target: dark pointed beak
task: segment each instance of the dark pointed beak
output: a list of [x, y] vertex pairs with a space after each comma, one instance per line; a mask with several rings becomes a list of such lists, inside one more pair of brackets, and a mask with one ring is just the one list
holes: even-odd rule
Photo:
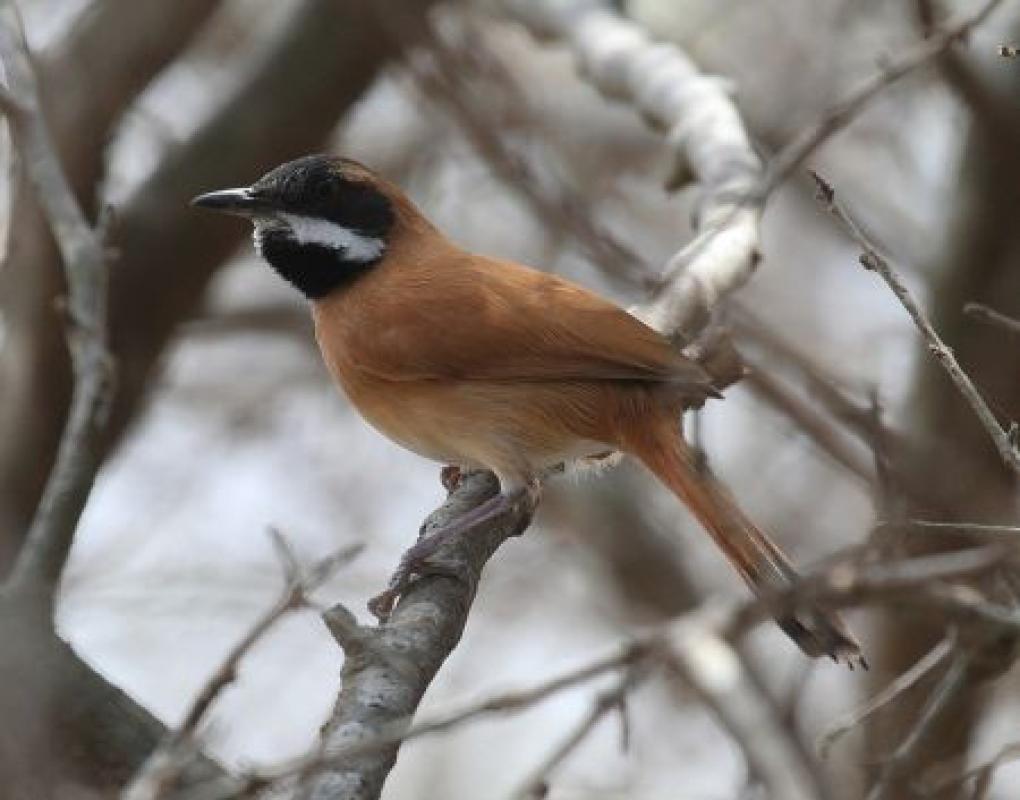
[[263, 198], [256, 197], [249, 188], [236, 188], [211, 192], [197, 196], [190, 201], [192, 206], [209, 209], [225, 213], [248, 217], [260, 212], [269, 210], [270, 206]]

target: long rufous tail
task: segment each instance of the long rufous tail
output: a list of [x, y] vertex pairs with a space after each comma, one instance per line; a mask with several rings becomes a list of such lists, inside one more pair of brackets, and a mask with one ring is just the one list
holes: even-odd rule
[[[631, 442], [630, 450], [689, 508], [711, 535], [724, 554], [757, 595], [765, 599], [796, 584], [799, 577], [788, 557], [740, 509], [726, 488], [709, 473], [696, 465], [689, 450], [676, 431], [672, 430], [669, 435], [641, 442]], [[828, 655], [837, 661], [845, 661], [852, 667], [855, 662], [866, 666], [857, 642], [837, 613], [812, 603], [806, 603], [795, 611], [776, 614], [776, 621], [784, 631], [808, 656]]]

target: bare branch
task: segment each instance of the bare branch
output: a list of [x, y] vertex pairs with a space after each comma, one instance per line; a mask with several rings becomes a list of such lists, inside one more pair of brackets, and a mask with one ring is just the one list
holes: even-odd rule
[[1002, 0], [987, 0], [977, 11], [943, 27], [921, 43], [888, 62], [878, 71], [845, 96], [816, 122], [803, 130], [774, 157], [770, 160], [761, 189], [762, 195], [768, 195], [805, 162], [817, 147], [850, 122], [876, 97], [901, 78], [936, 59], [955, 44], [965, 39], [972, 29], [979, 25], [1001, 4]]
[[107, 265], [101, 233], [91, 229], [64, 175], [42, 113], [36, 81], [16, 12], [11, 7], [0, 10], [0, 51], [9, 85], [3, 104], [29, 176], [61, 252], [69, 290], [69, 342], [74, 373], [72, 404], [54, 465], [24, 545], [5, 589], [13, 593], [37, 593], [44, 608], [52, 608], [53, 591], [62, 571], [80, 518], [99, 467], [99, 442], [113, 388], [113, 366], [107, 343]]
[[922, 789], [928, 794], [933, 795], [940, 794], [951, 788], [976, 778], [973, 792], [970, 796], [971, 800], [985, 800], [988, 794], [995, 771], [1001, 766], [1009, 762], [1020, 759], [1020, 743], [1014, 742], [1003, 747], [996, 756], [989, 761], [973, 768], [954, 774], [946, 775], [944, 770], [937, 768], [931, 772], [942, 772], [942, 776], [928, 777], [921, 782]]
[[[346, 618], [346, 624], [329, 626], [347, 653], [341, 678], [341, 691], [330, 719], [323, 728], [321, 753], [330, 754], [390, 735], [394, 725], [406, 727], [432, 679], [457, 644], [466, 623], [483, 566], [501, 544], [523, 531], [531, 520], [523, 511], [513, 510], [489, 523], [443, 543], [419, 578], [404, 592], [388, 621], [374, 628], [359, 627]], [[364, 800], [377, 797], [397, 755], [397, 741], [348, 758], [315, 776], [308, 784], [314, 795], [315, 786], [329, 786], [336, 800]], [[488, 472], [465, 475], [442, 507], [427, 518], [426, 529], [439, 528], [497, 493], [498, 483]]]
[[520, 800], [539, 800], [548, 794], [548, 778], [555, 770], [590, 734], [604, 717], [610, 712], [621, 707], [627, 695], [644, 676], [640, 670], [631, 669], [611, 688], [598, 694], [589, 712], [569, 734], [546, 758], [512, 796]]
[[[314, 780], [319, 774], [340, 768], [353, 759], [387, 749], [397, 744], [448, 731], [488, 715], [512, 713], [525, 710], [560, 692], [570, 689], [605, 674], [627, 668], [634, 669], [656, 653], [651, 638], [639, 636], [621, 648], [532, 687], [498, 694], [436, 718], [412, 724], [410, 717], [392, 720], [380, 729], [376, 736], [321, 750], [267, 772], [250, 775], [232, 782], [216, 779], [208, 788], [230, 796], [244, 797], [267, 786], [287, 786], [298, 776], [307, 781]], [[327, 624], [348, 649], [348, 657], [356, 656], [363, 646], [371, 647], [372, 629], [353, 627], [349, 611], [338, 606], [325, 614]], [[339, 619], [342, 631], [337, 634], [336, 626]], [[395, 662], [396, 669], [402, 664]]]
[[668, 184], [674, 188], [696, 179], [702, 191], [697, 223], [698, 235], [668, 261], [660, 287], [651, 303], [633, 311], [644, 321], [669, 337], [687, 342], [705, 325], [714, 306], [749, 279], [760, 258], [759, 204], [756, 191], [761, 175], [761, 163], [753, 150], [739, 114], [730, 97], [728, 84], [720, 78], [703, 75], [683, 51], [673, 45], [653, 42], [641, 27], [616, 15], [599, 2], [556, 3], [539, 0], [504, 0], [503, 8], [537, 34], [561, 39], [568, 43], [584, 76], [605, 95], [631, 104], [649, 122], [665, 131], [674, 157], [674, 170]]
[[964, 305], [964, 313], [976, 320], [1002, 329], [1016, 335], [1020, 335], [1020, 320], [1002, 314], [982, 304], [972, 302]]
[[750, 771], [765, 787], [769, 797], [791, 800], [806, 800], [813, 797], [810, 766], [805, 763], [802, 753], [783, 724], [776, 704], [750, 680], [731, 644], [719, 633], [727, 626], [722, 622], [729, 614], [723, 614], [713, 626], [696, 619], [674, 623], [668, 636], [668, 649], [672, 664], [681, 678], [712, 711], [743, 751]]
[[869, 800], [881, 800], [894, 790], [894, 782], [904, 774], [911, 764], [926, 736], [940, 716], [945, 713], [949, 705], [966, 686], [966, 677], [969, 660], [968, 654], [958, 653], [928, 698], [909, 733], [885, 763], [876, 782], [867, 796]]
[[[483, 75], [486, 96], [499, 91], [506, 95], [506, 104], [513, 107], [516, 115], [527, 115], [527, 100], [499, 59], [486, 44], [483, 31], [473, 28], [459, 42], [449, 42], [445, 36], [431, 30], [426, 39], [433, 62], [429, 67], [414, 59], [407, 59], [409, 71], [425, 97], [441, 106], [458, 124], [469, 142], [503, 180], [505, 186], [521, 195], [532, 208], [536, 217], [555, 230], [568, 232], [605, 277], [618, 282], [625, 278], [651, 286], [652, 278], [648, 266], [637, 252], [622, 242], [594, 217], [587, 203], [562, 182], [549, 187], [530, 159], [514, 148], [503, 133], [507, 123], [493, 119], [473, 100], [467, 75]], [[397, 33], [406, 39], [411, 33], [400, 29]]]
[[819, 199], [832, 216], [841, 224], [863, 251], [859, 260], [864, 268], [877, 273], [890, 288], [907, 311], [922, 334], [930, 352], [942, 366], [973, 410], [991, 438], [1005, 466], [1020, 473], [1020, 455], [1009, 431], [1004, 430], [969, 378], [960, 366], [950, 348], [944, 344], [924, 312], [910, 293], [901, 277], [892, 267], [890, 263], [871, 242], [837, 201], [833, 187], [815, 173]]
[[222, 691], [235, 680], [240, 662], [285, 614], [307, 606], [307, 594], [316, 588], [340, 567], [355, 558], [364, 549], [362, 544], [349, 545], [306, 569], [302, 568], [283, 536], [273, 528], [270, 534], [275, 550], [280, 557], [284, 583], [281, 593], [271, 607], [258, 617], [209, 678], [186, 713], [181, 724], [165, 737], [123, 792], [123, 800], [157, 800], [174, 788], [198, 748], [194, 740], [198, 726]]
[[869, 484], [874, 480], [874, 470], [859, 449], [852, 446], [843, 433], [827, 419], [797, 396], [786, 384], [777, 378], [767, 369], [754, 369], [750, 362], [751, 368], [745, 377], [745, 383], [751, 391], [789, 419], [802, 431], [825, 453], [855, 476]]
[[926, 654], [908, 669], [899, 675], [887, 686], [861, 707], [830, 724], [818, 739], [818, 750], [821, 758], [827, 759], [832, 747], [837, 741], [879, 710], [893, 701], [916, 684], [944, 661], [952, 651], [954, 644], [952, 639], [948, 637], [939, 642]]
[[[366, 774], [361, 758], [389, 753], [396, 743], [447, 731], [485, 715], [523, 710], [561, 691], [619, 669], [641, 670], [666, 659], [720, 718], [741, 745], [755, 774], [768, 784], [789, 787], [807, 777], [809, 768], [785, 728], [773, 701], [745, 670], [732, 643], [751, 626], [768, 618], [774, 604], [792, 607], [802, 599], [824, 598], [838, 605], [878, 604], [893, 607], [910, 598], [910, 607], [925, 615], [937, 608], [1014, 633], [1020, 630], [1020, 616], [990, 604], [965, 587], [943, 584], [943, 589], [927, 591], [926, 586], [1000, 567], [1003, 561], [1000, 548], [980, 548], [971, 551], [884, 563], [864, 563], [856, 552], [850, 562], [806, 577], [798, 587], [769, 601], [758, 600], [713, 602], [665, 623], [638, 632], [620, 648], [529, 689], [500, 694], [431, 720], [410, 724], [415, 698], [405, 702], [411, 710], [402, 717], [390, 716], [384, 707], [373, 721], [374, 729], [351, 720], [346, 736], [334, 725], [328, 744], [312, 754], [268, 772], [232, 779], [217, 778], [194, 797], [247, 797], [268, 786], [290, 786], [300, 776], [315, 787], [317, 778], [334, 776], [321, 784], [333, 792], [330, 797], [373, 797], [382, 783], [359, 783], [356, 777]], [[390, 705], [387, 686], [394, 672], [418, 667], [420, 650], [405, 653], [406, 642], [436, 648], [422, 639], [422, 614], [437, 609], [437, 593], [461, 584], [450, 556], [464, 544], [447, 543], [444, 558], [451, 567], [451, 576], [428, 576], [415, 583], [395, 610], [392, 620], [376, 628], [359, 627], [346, 609], [335, 609], [326, 615], [327, 624], [348, 651], [344, 677], [355, 683], [348, 691], [366, 692]], [[484, 560], [495, 546], [490, 539], [474, 557]], [[804, 788], [792, 789], [781, 797], [803, 797]], [[363, 661], [369, 661], [370, 676], [364, 675]]]
[[[908, 519], [901, 522], [894, 523], [898, 526], [916, 530], [939, 532], [953, 534], [969, 534], [981, 537], [988, 537], [1003, 538], [1008, 541], [1015, 542], [1020, 540], [1020, 526], [981, 523], [953, 522], [913, 519]], [[890, 523], [880, 521], [878, 528]]]

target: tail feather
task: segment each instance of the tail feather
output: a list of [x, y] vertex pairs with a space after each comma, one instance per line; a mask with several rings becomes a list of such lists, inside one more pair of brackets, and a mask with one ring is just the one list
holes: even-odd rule
[[[711, 535], [724, 554], [757, 595], [767, 600], [775, 592], [791, 588], [799, 581], [799, 576], [789, 559], [770, 538], [743, 513], [725, 487], [716, 479], [697, 467], [687, 447], [674, 431], [668, 436], [656, 437], [652, 442], [629, 448], [691, 511]], [[776, 614], [776, 621], [784, 631], [808, 656], [827, 655], [838, 661], [844, 660], [852, 667], [855, 660], [865, 665], [857, 642], [837, 613], [814, 604], [806, 604], [795, 611]]]

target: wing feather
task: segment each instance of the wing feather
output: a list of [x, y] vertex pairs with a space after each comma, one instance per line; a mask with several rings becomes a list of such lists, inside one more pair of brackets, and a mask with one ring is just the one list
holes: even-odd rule
[[[639, 381], [674, 384], [698, 397], [715, 394], [708, 373], [673, 347], [668, 340], [614, 304], [567, 280], [520, 265], [466, 255], [441, 270], [408, 270], [401, 278], [401, 296], [379, 301], [364, 310], [387, 324], [359, 325], [364, 334], [350, 351], [362, 354], [359, 367], [387, 380], [524, 381]], [[440, 293], [432, 283], [438, 279], [446, 284]]]

